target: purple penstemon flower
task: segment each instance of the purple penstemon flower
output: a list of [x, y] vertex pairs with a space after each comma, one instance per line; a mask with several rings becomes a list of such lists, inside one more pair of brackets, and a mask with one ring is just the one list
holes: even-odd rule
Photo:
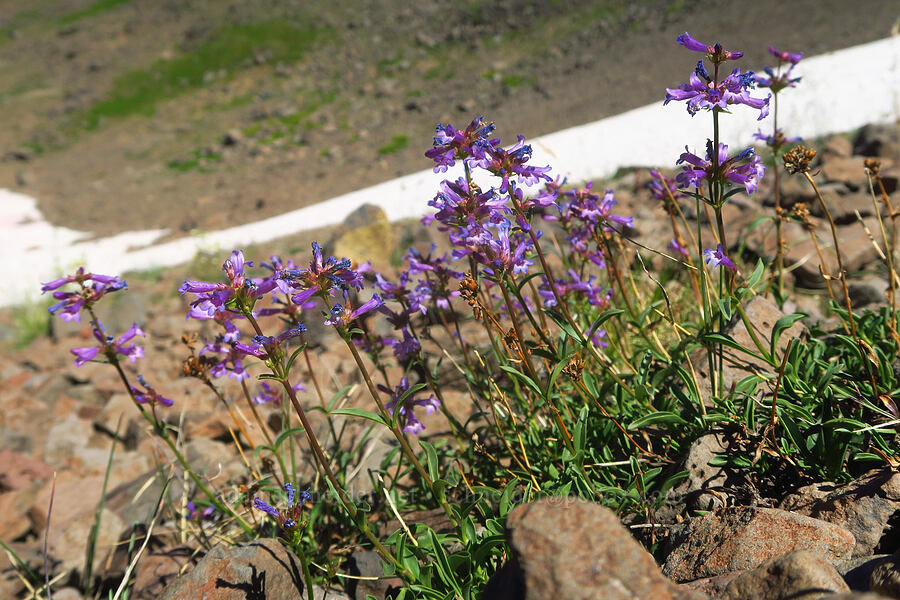
[[363, 285], [363, 280], [358, 271], [352, 269], [352, 262], [346, 258], [339, 260], [332, 255], [325, 259], [321, 247], [317, 242], [312, 242], [313, 258], [308, 269], [286, 269], [279, 272], [279, 278], [290, 282], [293, 287], [301, 290], [290, 298], [296, 304], [301, 305], [306, 303], [313, 295], [320, 294], [332, 295], [338, 290], [345, 292], [352, 288], [359, 290]]
[[450, 124], [444, 125], [439, 123], [436, 128], [433, 144], [433, 148], [425, 152], [425, 156], [433, 160], [436, 164], [433, 170], [435, 173], [447, 171], [448, 167], [455, 166], [455, 159], [465, 159], [472, 156], [474, 148], [484, 145], [489, 145], [488, 135], [496, 128], [492, 122], [486, 122], [483, 117], [476, 117], [469, 124], [465, 130], [459, 131]]
[[392, 338], [387, 338], [381, 341], [385, 345], [391, 346], [394, 355], [400, 363], [404, 363], [411, 357], [415, 357], [421, 348], [420, 342], [410, 332], [408, 328], [404, 326], [401, 330], [403, 336], [401, 340], [396, 340]]
[[506, 273], [511, 273], [525, 275], [534, 262], [524, 257], [533, 246], [531, 239], [521, 234], [511, 234], [509, 222], [499, 223], [495, 228], [496, 236], [492, 236], [486, 229], [478, 237], [470, 238], [469, 247], [475, 251], [474, 255], [477, 261], [487, 266], [489, 270], [498, 275]]
[[160, 404], [167, 407], [174, 405], [174, 401], [159, 394], [151, 385], [149, 385], [143, 376], [138, 374], [138, 383], [146, 389], [141, 390], [133, 386], [129, 386], [137, 402], [149, 404]]
[[[260, 383], [260, 388], [257, 394], [251, 398], [254, 404], [261, 405], [271, 404], [275, 407], [280, 407], [284, 396], [284, 390], [282, 386], [274, 387], [264, 381]], [[299, 382], [291, 387], [295, 391], [301, 391], [305, 392], [306, 388], [303, 384]]]
[[794, 53], [776, 50], [771, 44], [768, 48], [769, 53], [776, 57], [781, 62], [789, 62], [792, 66], [797, 64], [802, 59], [804, 52]]
[[748, 194], [754, 193], [757, 189], [759, 179], [763, 177], [766, 168], [752, 147], [747, 148], [733, 157], [729, 157], [726, 144], [719, 143], [717, 170], [712, 163], [712, 142], [708, 140], [706, 158], [702, 159], [686, 149], [681, 155], [676, 164], [686, 163], [681, 173], [676, 177], [676, 181], [683, 187], [689, 187], [700, 188], [704, 182], [718, 181], [723, 183], [727, 180], [735, 184], [742, 185]]
[[501, 147], [499, 143], [476, 147], [471, 164], [484, 169], [501, 178], [500, 193], [507, 193], [511, 176], [517, 175], [520, 183], [530, 186], [543, 180], [552, 181], [548, 174], [552, 167], [538, 167], [526, 164], [532, 157], [532, 148], [530, 144], [525, 144], [525, 137], [518, 134], [516, 143], [507, 150]]
[[101, 323], [94, 323], [93, 334], [101, 346], [74, 348], [69, 351], [76, 357], [74, 363], [78, 367], [94, 359], [102, 352], [112, 359], [120, 355], [128, 358], [132, 365], [139, 358], [144, 357], [144, 348], [132, 343], [128, 344], [136, 335], [147, 336], [135, 323], [117, 340], [112, 336], [107, 335]]
[[298, 525], [303, 505], [311, 500], [311, 495], [306, 491], [296, 492], [292, 484], [286, 483], [283, 487], [287, 493], [287, 508], [282, 511], [278, 510], [259, 498], [254, 498], [253, 503], [254, 508], [270, 515], [283, 529], [291, 529]]
[[[492, 188], [484, 193], [473, 183], [471, 187], [463, 177], [453, 182], [445, 180], [439, 184], [439, 191], [433, 199], [427, 204], [437, 209], [437, 213], [424, 217], [422, 222], [427, 225], [436, 220], [445, 225], [462, 228], [468, 226], [472, 222], [480, 223], [499, 213], [509, 213], [510, 209], [506, 206], [506, 199], [501, 196]], [[443, 231], [448, 228], [438, 228]]]
[[[400, 423], [404, 432], [408, 434], [418, 434], [425, 429], [425, 425], [417, 418], [414, 412], [415, 407], [423, 407], [428, 415], [433, 414], [441, 405], [433, 393], [425, 398], [414, 398], [415, 394], [409, 394], [404, 398], [411, 386], [408, 377], [403, 377], [398, 385], [391, 389], [378, 383], [378, 389], [391, 395], [392, 399], [385, 407], [394, 416], [395, 410], [399, 410]], [[399, 409], [396, 406], [400, 403]]]
[[705, 262], [711, 267], [715, 268], [721, 266], [734, 272], [738, 271], [736, 265], [727, 257], [725, 249], [721, 243], [719, 243], [716, 249], [708, 249], [704, 250], [703, 254]]
[[[592, 306], [603, 307], [608, 306], [611, 295], [611, 289], [604, 293], [602, 286], [594, 285], [595, 276], [591, 275], [587, 280], [583, 280], [575, 270], [568, 269], [568, 279], [558, 279], [553, 283], [557, 293], [562, 299], [576, 292], [584, 296]], [[551, 307], [557, 304], [556, 297], [546, 277], [544, 277], [543, 282], [538, 288], [539, 295], [543, 298], [545, 306]]]
[[[52, 290], [52, 295], [58, 302], [48, 308], [49, 314], [58, 314], [65, 321], [80, 322], [80, 310], [89, 308], [95, 304], [108, 293], [127, 288], [127, 283], [117, 277], [92, 273], [85, 273], [84, 268], [80, 267], [75, 274], [54, 280], [42, 285], [42, 294]], [[57, 291], [63, 286], [70, 283], [77, 283], [81, 289], [76, 292]]]
[[744, 53], [740, 51], [725, 51], [719, 42], [713, 45], [703, 43], [691, 37], [687, 31], [677, 37], [677, 43], [689, 50], [705, 53], [711, 62], [720, 63], [729, 60], [736, 60], [741, 58]]
[[329, 318], [325, 321], [325, 325], [348, 325], [361, 316], [382, 305], [384, 303], [376, 293], [370, 299], [361, 305], [353, 309], [349, 301], [346, 301], [344, 305], [336, 304], [331, 309]]
[[198, 299], [191, 303], [191, 314], [200, 317], [205, 313], [209, 318], [216, 313], [235, 307], [229, 304], [233, 300], [239, 301], [247, 308], [251, 308], [258, 298], [275, 289], [276, 285], [274, 278], [260, 279], [247, 278], [244, 272], [246, 266], [252, 266], [253, 262], [245, 261], [243, 251], [235, 250], [223, 264], [222, 269], [229, 281], [228, 283], [187, 280], [179, 287], [178, 291], [182, 296], [187, 293], [195, 295]]
[[700, 62], [697, 69], [691, 73], [688, 83], [683, 84], [676, 88], [666, 88], [665, 106], [671, 101], [686, 101], [687, 111], [693, 116], [702, 108], [710, 110], [716, 109], [723, 110], [727, 109], [728, 105], [742, 104], [761, 111], [758, 120], [763, 120], [769, 113], [769, 95], [765, 98], [756, 98], [751, 96], [749, 91], [757, 83], [753, 71], [743, 73], [737, 68], [720, 82], [715, 81], [708, 75]]
[[677, 240], [673, 238], [669, 243], [668, 247], [678, 253], [684, 258], [688, 258], [689, 256], [688, 250], [680, 244], [679, 244]]
[[[242, 358], [252, 353], [250, 352], [244, 352], [234, 346], [241, 342], [224, 343], [220, 337], [216, 342], [208, 344], [200, 349], [200, 354], [203, 355], [209, 352], [223, 355], [209, 369], [209, 373], [214, 377], [218, 378], [227, 373], [230, 378], [241, 380], [248, 379], [249, 375], [242, 363]], [[253, 350], [249, 346], [248, 349]]]

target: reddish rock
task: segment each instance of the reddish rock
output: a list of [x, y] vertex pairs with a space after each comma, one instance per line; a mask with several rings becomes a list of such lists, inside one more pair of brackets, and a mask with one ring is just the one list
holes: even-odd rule
[[861, 187], [866, 183], [866, 176], [864, 166], [864, 158], [860, 156], [854, 157], [844, 157], [833, 155], [823, 154], [822, 171], [826, 180], [833, 181], [851, 183]]
[[30, 486], [33, 482], [45, 481], [52, 477], [53, 468], [45, 463], [36, 459], [22, 455], [9, 449], [2, 449], [0, 453], [0, 490], [13, 490]]
[[195, 551], [192, 547], [183, 546], [152, 553], [142, 558], [137, 564], [135, 571], [135, 580], [131, 595], [131, 600], [156, 600], [164, 590], [167, 585], [174, 580], [179, 573], [189, 562]]
[[772, 558], [753, 570], [740, 574], [729, 583], [721, 596], [721, 600], [817, 600], [833, 594], [850, 590], [836, 569], [819, 555], [808, 551], [796, 551]]
[[754, 568], [773, 557], [796, 550], [807, 550], [818, 553], [828, 560], [835, 561], [849, 557], [855, 543], [852, 534], [838, 526], [824, 521], [775, 509], [752, 507], [734, 507], [714, 511], [693, 519], [680, 530], [673, 533], [667, 558], [662, 572], [675, 581], [681, 582]]
[[[300, 560], [277, 541], [271, 538], [256, 541], [245, 545], [227, 548], [219, 546], [215, 547], [202, 559], [190, 573], [175, 580], [157, 597], [161, 600], [245, 600], [249, 598], [306, 598]], [[337, 600], [347, 597], [329, 592], [327, 598]], [[318, 598], [324, 595], [318, 591]]]
[[580, 599], [631, 600], [639, 597], [657, 600], [706, 598], [703, 594], [677, 586], [662, 576], [654, 560], [621, 524], [615, 513], [599, 505], [575, 498], [549, 498], [517, 507], [507, 518], [508, 539], [515, 556], [512, 579], [524, 583], [524, 596], [507, 595], [516, 587], [516, 583], [501, 585], [497, 582], [484, 591], [484, 598], [511, 598], [522, 597], [527, 600]]
[[852, 553], [854, 557], [871, 555], [887, 532], [889, 519], [900, 507], [900, 473], [886, 469], [870, 473], [845, 485], [822, 483], [801, 488], [782, 502], [781, 508], [836, 524], [851, 532], [855, 539], [855, 546]]

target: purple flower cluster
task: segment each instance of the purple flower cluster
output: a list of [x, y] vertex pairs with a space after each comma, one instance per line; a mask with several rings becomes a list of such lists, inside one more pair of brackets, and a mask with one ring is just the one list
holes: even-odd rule
[[687, 83], [681, 85], [677, 88], [668, 88], [664, 105], [672, 101], [687, 101], [687, 110], [693, 117], [700, 109], [715, 110], [726, 110], [729, 105], [742, 104], [760, 111], [759, 121], [767, 116], [769, 109], [769, 97], [759, 98], [751, 96], [749, 92], [757, 83], [753, 71], [742, 72], [737, 68], [719, 81], [719, 64], [729, 60], [735, 60], [743, 56], [743, 52], [730, 52], [723, 50], [720, 44], [712, 45], [704, 44], [690, 37], [687, 32], [678, 37], [677, 42], [681, 45], [690, 50], [706, 53], [709, 60], [715, 65], [714, 74], [710, 76], [702, 60], [698, 61], [696, 68], [691, 74]]
[[246, 266], [252, 266], [253, 262], [246, 262], [242, 251], [236, 249], [224, 263], [222, 268], [228, 279], [229, 283], [186, 280], [178, 290], [182, 296], [186, 293], [194, 294], [197, 299], [191, 303], [192, 314], [195, 318], [212, 317], [217, 313], [227, 310], [240, 313], [244, 308], [252, 308], [257, 299], [276, 288], [275, 278], [257, 279], [246, 278], [244, 271]]
[[78, 367], [96, 358], [101, 352], [124, 356], [133, 364], [139, 358], [144, 357], [144, 348], [130, 342], [136, 336], [147, 336], [136, 323], [117, 339], [113, 336], [107, 335], [101, 323], [93, 323], [92, 333], [100, 345], [88, 347], [74, 348], [69, 351], [76, 357], [74, 363]]
[[[60, 318], [66, 321], [80, 322], [80, 310], [88, 309], [109, 293], [127, 288], [127, 283], [117, 277], [85, 272], [82, 266], [74, 274], [42, 284], [42, 293], [53, 291], [52, 296], [59, 301], [47, 310], [52, 314], [59, 313]], [[75, 292], [56, 291], [61, 287], [70, 283], [77, 283], [81, 289]]]
[[141, 390], [133, 386], [129, 386], [137, 402], [144, 404], [149, 404], [154, 405], [158, 403], [168, 407], [173, 405], [174, 401], [159, 394], [151, 385], [150, 386], [142, 375], [138, 375], [138, 382], [145, 390]]
[[[464, 159], [467, 177], [441, 182], [438, 193], [429, 203], [436, 211], [421, 220], [427, 225], [437, 220], [439, 230], [447, 232], [454, 248], [451, 254], [454, 261], [467, 256], [485, 267], [485, 272], [496, 277], [512, 274], [525, 274], [533, 263], [526, 257], [533, 249], [533, 240], [530, 234], [530, 214], [533, 209], [555, 205], [557, 193], [545, 191], [527, 199], [521, 186], [532, 186], [542, 181], [550, 183], [549, 166], [541, 167], [528, 164], [532, 156], [532, 148], [521, 135], [513, 146], [504, 149], [499, 139], [488, 139], [487, 135], [493, 130], [493, 125], [487, 125], [482, 118], [476, 118], [463, 133], [448, 125], [438, 125], [435, 147], [425, 154], [437, 163], [436, 172], [443, 171], [457, 159]], [[470, 178], [470, 169], [482, 169], [501, 179], [498, 187], [483, 192]]]
[[[776, 68], [769, 66], [763, 67], [767, 77], [758, 77], [757, 82], [759, 86], [769, 88], [775, 94], [788, 87], [795, 87], [802, 77], [792, 77], [793, 69], [803, 57], [803, 53], [793, 53], [777, 50], [770, 45], [767, 51], [778, 59], [778, 64]], [[782, 72], [781, 67], [785, 64], [789, 64], [788, 68]]]
[[415, 415], [414, 408], [418, 406], [424, 407], [426, 414], [432, 414], [440, 407], [440, 403], [433, 394], [425, 398], [415, 398], [415, 393], [408, 393], [411, 387], [408, 377], [403, 377], [398, 385], [392, 389], [379, 384], [378, 389], [391, 395], [392, 400], [385, 406], [392, 416], [398, 409], [401, 426], [404, 432], [410, 434], [418, 434], [425, 429], [424, 424]]
[[299, 521], [302, 510], [305, 503], [311, 500], [311, 495], [305, 491], [301, 491], [297, 494], [292, 484], [286, 483], [284, 488], [288, 495], [287, 502], [288, 507], [281, 512], [259, 498], [254, 498], [253, 503], [253, 507], [270, 515], [279, 525], [282, 529], [291, 529], [297, 526]]
[[584, 188], [569, 190], [561, 194], [558, 204], [559, 214], [558, 220], [567, 234], [567, 240], [574, 254], [601, 267], [606, 265], [605, 251], [598, 245], [598, 241], [605, 232], [620, 231], [625, 228], [632, 228], [634, 224], [633, 218], [611, 214], [613, 209], [617, 203], [612, 190], [606, 190], [602, 198], [593, 192], [593, 182], [588, 182]]
[[[591, 275], [587, 280], [583, 280], [579, 274], [573, 269], [567, 271], [568, 279], [557, 279], [553, 284], [560, 298], [575, 295], [583, 296], [589, 304], [597, 307], [604, 308], [608, 306], [613, 290], [603, 290], [602, 286], [594, 284], [595, 276]], [[543, 282], [538, 289], [540, 295], [543, 299], [546, 306], [551, 307], [557, 304], [556, 297], [546, 277], [544, 277]]]
[[425, 156], [433, 160], [437, 164], [434, 168], [435, 173], [447, 171], [448, 167], [455, 166], [455, 159], [465, 159], [470, 160], [476, 154], [476, 149], [485, 146], [491, 146], [491, 141], [487, 138], [495, 128], [493, 122], [486, 122], [483, 117], [475, 117], [464, 131], [457, 130], [450, 124], [444, 125], [439, 123], [436, 127], [433, 148], [426, 152]]
[[713, 165], [712, 142], [708, 140], [705, 160], [687, 150], [681, 155], [676, 164], [686, 163], [676, 179], [680, 186], [687, 187], [700, 188], [704, 183], [708, 185], [713, 182], [723, 184], [727, 181], [743, 186], [749, 195], [756, 191], [759, 179], [763, 177], [766, 168], [751, 146], [734, 156], [729, 156], [727, 144], [719, 143], [717, 158], [717, 163]]

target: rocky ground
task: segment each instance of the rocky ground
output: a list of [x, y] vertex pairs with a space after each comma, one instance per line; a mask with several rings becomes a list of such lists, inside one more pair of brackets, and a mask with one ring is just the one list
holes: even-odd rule
[[[884, 597], [900, 598], [900, 564], [892, 553], [900, 548], [895, 512], [900, 506], [900, 477], [889, 467], [867, 472], [848, 484], [803, 481], [759, 482], [752, 471], [719, 467], [717, 458], [746, 451], [728, 430], [715, 430], [695, 442], [683, 462], [691, 475], [662, 502], [654, 519], [625, 526], [604, 509], [578, 501], [545, 502], [521, 507], [509, 517], [509, 538], [516, 557], [496, 578], [485, 597], [521, 598], [515, 590], [528, 589], [528, 597], [779, 599], [833, 597], [842, 592], [875, 590]], [[117, 427], [121, 438], [110, 475], [98, 545], [99, 570], [115, 582], [127, 566], [122, 548], [135, 532], [133, 522], [147, 522], [161, 492], [156, 465], [171, 465], [170, 455], [145, 429], [112, 369], [102, 364], [73, 368], [68, 348], [90, 344], [88, 327], [55, 321], [50, 331], [16, 352], [0, 354], [0, 538], [37, 571], [43, 567], [42, 548], [54, 471], [55, 493], [47, 539], [52, 572], [59, 576], [54, 597], [79, 598], [77, 573], [85, 566], [84, 544], [95, 518], [112, 439]], [[252, 482], [228, 432], [232, 422], [216, 399], [196, 380], [180, 377], [182, 360], [190, 354], [181, 337], [183, 331], [209, 334], [208, 328], [183, 318], [186, 304], [174, 291], [183, 278], [215, 279], [224, 256], [198, 258], [191, 265], [168, 272], [131, 274], [128, 291], [104, 307], [101, 316], [109, 331], [123, 331], [134, 321], [147, 330], [146, 357], [139, 364], [142, 373], [176, 402], [167, 417], [180, 423], [186, 455], [229, 497]], [[894, 205], [899, 203], [900, 134], [895, 126], [873, 126], [851, 136], [837, 136], [821, 142], [815, 170], [825, 198], [834, 213], [857, 308], [884, 302], [885, 280], [877, 274], [878, 254], [868, 235], [876, 230], [875, 213], [862, 166], [867, 155], [880, 158], [885, 185]], [[168, 519], [160, 524], [144, 559], [137, 564], [134, 598], [230, 598], [234, 588], [210, 588], [211, 573], [236, 584], [248, 581], [251, 565], [268, 568], [270, 597], [289, 597], [298, 584], [282, 566], [296, 560], [269, 539], [247, 547], [204, 551], [194, 540], [195, 522]], [[335, 231], [318, 231], [266, 247], [247, 249], [248, 257], [264, 257], [276, 251], [305, 261], [310, 240], [318, 238], [339, 254], [373, 257], [377, 268], [387, 268], [409, 242], [425, 248], [434, 232], [414, 223], [391, 226], [375, 208], [364, 208]], [[646, 171], [625, 173], [614, 183], [622, 214], [637, 214], [634, 239], [656, 248], [669, 236], [667, 215], [645, 190]], [[726, 212], [735, 251], [742, 245], [745, 269], [757, 256], [772, 259], [771, 235], [747, 225], [772, 211], [770, 182], [752, 200], [736, 196]], [[802, 228], [788, 227], [787, 262], [791, 267], [795, 306], [826, 322], [817, 259]], [[331, 375], [322, 385], [334, 392], [355, 372], [351, 358], [311, 322], [315, 371]], [[746, 308], [764, 338], [782, 314], [772, 302], [758, 297]], [[383, 597], [395, 580], [358, 583], [326, 597]], [[182, 473], [174, 468], [168, 496], [177, 514], [186, 514]], [[784, 183], [786, 207], [813, 200], [807, 188], [789, 177]], [[7, 566], [0, 580], [2, 597], [17, 597], [24, 593], [21, 582]], [[362, 575], [379, 574], [369, 554], [357, 552], [350, 563]], [[456, 411], [466, 413], [471, 408], [462, 389], [447, 391]], [[749, 373], [744, 362], [726, 370], [726, 384]], [[446, 427], [436, 420], [428, 421], [427, 436], [446, 436]], [[666, 541], [654, 558], [637, 542]], [[780, 344], [805, 334], [800, 322], [785, 333]], [[372, 466], [388, 447], [380, 441], [367, 459]], [[262, 421], [274, 424], [279, 411], [264, 407]], [[261, 430], [247, 419], [247, 436], [261, 440]], [[13, 331], [13, 314], [7, 311], [0, 326]], [[239, 388], [223, 383], [228, 398], [239, 398]], [[348, 397], [349, 405], [365, 406], [364, 394]], [[820, 216], [809, 217], [827, 241]], [[737, 327], [730, 331], [736, 339], [750, 341]], [[300, 455], [301, 465], [311, 475], [311, 465]], [[367, 484], [360, 480], [356, 492], [367, 493]], [[590, 595], [576, 596], [575, 589], [592, 590]], [[302, 401], [315, 404], [312, 392]], [[431, 519], [420, 513], [408, 519]]]

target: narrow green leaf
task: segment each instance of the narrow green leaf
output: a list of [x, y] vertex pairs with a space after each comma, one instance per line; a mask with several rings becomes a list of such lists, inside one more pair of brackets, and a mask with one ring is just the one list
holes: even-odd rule
[[538, 394], [538, 396], [543, 397], [543, 392], [536, 382], [534, 382], [531, 378], [510, 366], [504, 365], [500, 365], [500, 367], [503, 371], [520, 380]]
[[682, 417], [675, 413], [668, 411], [660, 411], [646, 415], [635, 420], [628, 425], [627, 429], [634, 430], [651, 425], [664, 424], [673, 424], [682, 425], [688, 423]]
[[330, 415], [342, 415], [358, 417], [372, 421], [389, 427], [391, 425], [381, 416], [367, 409], [347, 407], [348, 408], [341, 408], [330, 411]]

